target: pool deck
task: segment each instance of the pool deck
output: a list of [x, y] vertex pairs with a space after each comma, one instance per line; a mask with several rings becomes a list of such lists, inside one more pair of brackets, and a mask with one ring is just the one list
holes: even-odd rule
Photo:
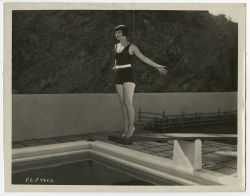
[[[50, 138], [38, 139], [29, 140], [13, 142], [12, 145], [13, 149], [20, 148], [53, 144], [69, 142], [83, 140], [91, 140], [91, 139], [109, 143], [141, 152], [169, 159], [173, 159], [173, 153], [174, 141], [172, 140], [162, 142], [148, 141], [134, 141], [132, 145], [128, 145], [108, 140], [108, 136], [113, 134], [117, 134], [117, 132], [113, 133], [112, 132], [108, 133], [101, 133], [87, 134], [66, 136]], [[211, 171], [217, 172], [222, 174], [231, 176], [236, 177], [237, 173], [237, 144], [231, 144], [228, 142], [224, 143], [216, 141], [206, 141], [206, 140], [202, 142], [202, 168]]]

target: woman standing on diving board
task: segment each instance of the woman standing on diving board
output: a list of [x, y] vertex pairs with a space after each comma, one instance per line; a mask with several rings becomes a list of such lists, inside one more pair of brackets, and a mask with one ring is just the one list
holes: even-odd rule
[[115, 51], [115, 64], [112, 69], [116, 71], [116, 89], [121, 103], [124, 116], [124, 133], [121, 135], [124, 137], [131, 138], [135, 130], [134, 121], [134, 116], [133, 98], [135, 86], [135, 82], [134, 77], [132, 70], [132, 58], [134, 54], [136, 56], [145, 63], [152, 66], [158, 70], [162, 74], [167, 74], [167, 71], [164, 66], [158, 64], [154, 62], [145, 56], [141, 53], [137, 46], [131, 43], [127, 40], [128, 32], [128, 28], [124, 25], [120, 25], [115, 28], [115, 36], [119, 43], [115, 45], [114, 49]]

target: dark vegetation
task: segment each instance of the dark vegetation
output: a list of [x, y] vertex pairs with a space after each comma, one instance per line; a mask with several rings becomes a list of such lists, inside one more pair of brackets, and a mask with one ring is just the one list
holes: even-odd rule
[[135, 58], [134, 65], [137, 86], [135, 92], [212, 92], [237, 91], [237, 24], [229, 20], [224, 15], [214, 16], [206, 12], [192, 11], [112, 11], [77, 10], [73, 11], [13, 11], [12, 68], [12, 85], [14, 94], [31, 93], [111, 93], [115, 92], [114, 79], [115, 75], [112, 70], [113, 62], [113, 48], [116, 41], [114, 37], [114, 27], [119, 24], [126, 24], [130, 29], [130, 41], [136, 44], [145, 55], [160, 64], [166, 65], [169, 72], [167, 77], [162, 78], [156, 70]]

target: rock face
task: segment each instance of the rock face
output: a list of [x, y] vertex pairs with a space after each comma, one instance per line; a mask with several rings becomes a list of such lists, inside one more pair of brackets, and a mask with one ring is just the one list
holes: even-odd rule
[[237, 24], [227, 19], [223, 15], [213, 16], [207, 12], [193, 11], [109, 11], [91, 10], [69, 11], [50, 11], [13, 11], [12, 70], [13, 94], [30, 93], [115, 93], [115, 87], [114, 83], [115, 75], [112, 69], [114, 62], [114, 53], [113, 48], [116, 41], [114, 35], [114, 27], [120, 24], [126, 24], [130, 30], [129, 40], [138, 46], [143, 54], [158, 63], [167, 66], [168, 72], [167, 77], [161, 77], [158, 71], [142, 62], [135, 57], [133, 65], [136, 77], [136, 92], [184, 92], [237, 91], [237, 53], [238, 49], [237, 34]]

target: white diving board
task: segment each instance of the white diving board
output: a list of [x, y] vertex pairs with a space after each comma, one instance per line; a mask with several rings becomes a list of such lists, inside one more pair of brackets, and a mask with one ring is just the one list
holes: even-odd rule
[[[184, 139], [191, 140], [198, 139], [205, 140], [222, 139], [235, 139], [237, 138], [237, 134], [216, 134], [190, 133], [161, 133], [157, 134], [151, 133], [146, 134], [140, 133], [142, 134], [135, 134], [134, 138], [135, 140], [141, 138], [139, 139], [147, 138], [151, 138], [152, 140], [156, 139], [161, 139], [170, 140], [181, 139], [186, 140]], [[131, 139], [133, 139], [132, 137]]]

